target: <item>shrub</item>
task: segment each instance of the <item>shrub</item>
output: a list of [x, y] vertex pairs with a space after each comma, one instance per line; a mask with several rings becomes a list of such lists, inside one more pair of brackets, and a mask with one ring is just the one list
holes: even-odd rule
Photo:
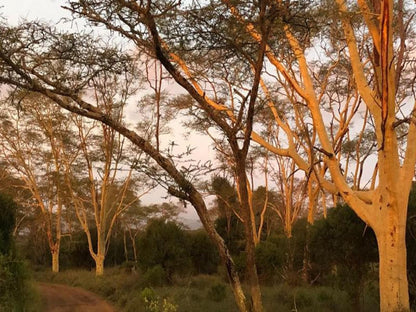
[[143, 276], [143, 284], [147, 286], [162, 286], [166, 284], [167, 282], [167, 278], [166, 273], [162, 266], [161, 265], [157, 265], [147, 270]]
[[29, 276], [27, 268], [23, 262], [9, 255], [5, 256], [0, 254], [0, 311], [4, 312], [13, 311], [30, 311], [34, 310], [35, 304], [38, 299], [34, 291], [29, 283]]
[[140, 250], [139, 257], [139, 265], [142, 270], [146, 271], [150, 268], [160, 265], [164, 270], [169, 281], [172, 281], [173, 275], [176, 274], [182, 274], [189, 271], [191, 264], [187, 239], [184, 232], [179, 225], [171, 221], [167, 222], [162, 219], [155, 219], [149, 223], [145, 232], [139, 239], [138, 250]]
[[217, 250], [215, 246], [210, 240], [206, 232], [202, 230], [199, 230], [188, 234], [189, 238], [189, 246], [190, 256], [195, 270], [197, 274], [212, 274], [217, 272], [217, 268], [220, 262], [219, 256]]
[[140, 296], [141, 296], [142, 301], [144, 302], [146, 311], [151, 312], [176, 312], [177, 310], [177, 306], [166, 298], [160, 299], [152, 288], [144, 288], [141, 292]]
[[15, 215], [17, 206], [11, 197], [4, 194], [0, 193], [0, 254], [7, 254], [11, 251], [13, 241], [12, 236], [13, 229], [15, 225]]
[[213, 285], [209, 290], [207, 298], [210, 299], [210, 300], [218, 302], [223, 301], [226, 297], [226, 286], [223, 284], [218, 283], [218, 284]]

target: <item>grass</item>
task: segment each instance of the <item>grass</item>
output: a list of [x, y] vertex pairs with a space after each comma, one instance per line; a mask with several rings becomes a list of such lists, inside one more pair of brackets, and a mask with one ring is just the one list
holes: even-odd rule
[[[176, 311], [185, 312], [205, 311], [214, 312], [233, 312], [237, 310], [231, 289], [221, 277], [215, 276], [202, 275], [175, 279], [175, 285], [154, 287], [145, 284], [140, 273], [134, 274], [122, 268], [108, 268], [103, 277], [95, 277], [95, 272], [78, 270], [69, 270], [54, 274], [47, 272], [38, 272], [34, 273], [36, 279], [45, 282], [65, 284], [84, 288], [101, 296], [117, 307], [119, 311], [132, 312]], [[335, 311], [344, 312], [354, 311], [350, 300], [345, 292], [328, 287], [291, 287], [283, 285], [262, 287], [264, 311], [298, 312], [331, 312]], [[377, 311], [377, 304], [376, 309], [364, 306], [363, 311]], [[170, 307], [176, 307], [175, 311], [163, 307], [164, 302]], [[149, 306], [152, 299], [153, 306]], [[369, 302], [372, 306], [375, 302]], [[150, 298], [147, 302], [145, 298]]]

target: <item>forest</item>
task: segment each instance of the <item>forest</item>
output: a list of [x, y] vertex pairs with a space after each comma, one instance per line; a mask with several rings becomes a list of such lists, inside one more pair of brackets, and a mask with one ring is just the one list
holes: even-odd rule
[[[66, 0], [62, 5], [63, 18], [58, 23], [23, 19], [11, 25], [0, 11], [0, 231], [0, 310], [22, 311], [38, 300], [34, 280], [72, 284], [95, 291], [125, 311], [292, 311], [410, 311], [416, 308], [415, 224], [416, 206], [415, 166], [416, 162], [416, 65], [415, 1], [405, 0], [287, 0], [218, 0], [202, 1]], [[181, 222], [179, 215], [192, 209], [197, 214], [202, 228], [193, 230]], [[154, 203], [144, 202], [149, 194], [157, 198]]]

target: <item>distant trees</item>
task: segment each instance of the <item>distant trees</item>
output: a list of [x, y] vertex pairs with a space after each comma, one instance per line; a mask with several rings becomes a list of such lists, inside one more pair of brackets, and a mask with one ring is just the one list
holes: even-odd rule
[[[59, 252], [62, 233], [62, 212], [71, 205], [64, 184], [65, 169], [64, 162], [72, 162], [78, 153], [75, 149], [76, 145], [73, 139], [68, 115], [58, 109], [45, 97], [36, 96], [32, 93], [22, 93], [15, 95], [15, 102], [3, 101], [2, 107], [9, 107], [3, 110], [3, 121], [0, 127], [0, 156], [7, 169], [8, 174], [21, 182], [15, 185], [15, 189], [23, 189], [32, 195], [33, 203], [39, 210], [50, 250], [52, 261], [52, 272], [59, 272]], [[24, 104], [24, 110], [17, 106]], [[28, 206], [22, 202], [22, 206]]]

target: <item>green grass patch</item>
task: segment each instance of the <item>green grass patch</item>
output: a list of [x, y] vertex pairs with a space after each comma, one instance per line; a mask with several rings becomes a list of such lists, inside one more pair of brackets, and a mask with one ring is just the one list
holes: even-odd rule
[[[95, 272], [75, 270], [64, 271], [57, 274], [46, 272], [37, 272], [36, 277], [39, 281], [64, 284], [81, 287], [97, 294], [105, 298], [123, 312], [192, 312], [196, 311], [207, 312], [238, 312], [233, 294], [227, 283], [219, 275], [202, 275], [179, 278], [175, 278], [175, 285], [149, 285], [148, 278], [145, 274], [128, 272], [122, 268], [108, 268], [103, 277], [96, 277]], [[265, 311], [295, 312], [326, 312], [341, 311], [345, 312], [354, 311], [346, 292], [328, 287], [291, 287], [284, 284], [279, 285], [262, 287], [263, 302]], [[367, 300], [368, 306], [374, 306], [374, 301]]]

